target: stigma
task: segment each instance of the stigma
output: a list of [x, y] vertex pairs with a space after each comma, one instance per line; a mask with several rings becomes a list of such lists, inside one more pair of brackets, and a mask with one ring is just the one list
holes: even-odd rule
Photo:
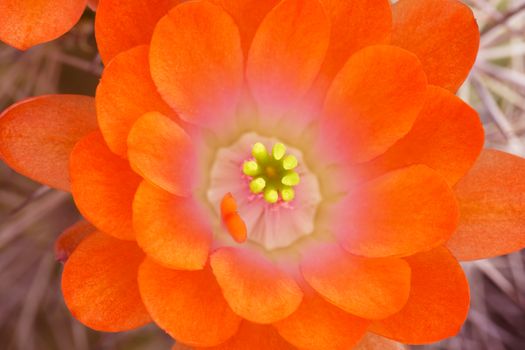
[[223, 198], [220, 205], [222, 221], [231, 237], [238, 243], [244, 243], [247, 238], [247, 231], [246, 224], [237, 211], [237, 204], [232, 194], [228, 192]]
[[243, 173], [250, 178], [249, 187], [251, 192], [255, 194], [260, 194], [265, 201], [272, 204], [279, 201], [290, 202], [295, 198], [295, 191], [294, 187], [298, 185], [300, 181], [300, 175], [294, 170], [298, 165], [297, 158], [293, 155], [287, 154], [287, 150], [285, 145], [281, 143], [275, 143], [270, 153], [262, 143], [258, 142], [253, 145], [251, 152], [253, 158], [244, 162], [243, 167]]

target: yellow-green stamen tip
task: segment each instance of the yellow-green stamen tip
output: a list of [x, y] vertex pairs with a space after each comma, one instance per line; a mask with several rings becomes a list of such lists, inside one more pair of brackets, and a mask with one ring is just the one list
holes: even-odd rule
[[281, 160], [284, 156], [286, 152], [286, 147], [281, 143], [276, 143], [273, 148], [272, 151], [273, 158], [276, 160]]
[[251, 192], [255, 193], [256, 194], [261, 193], [264, 189], [266, 185], [266, 181], [262, 178], [260, 177], [251, 181], [249, 185]]
[[246, 175], [254, 177], [260, 174], [261, 170], [257, 162], [252, 160], [253, 161], [248, 161], [244, 162], [243, 167], [243, 173]]
[[299, 176], [295, 171], [284, 176], [281, 181], [282, 183], [283, 184], [289, 186], [295, 186], [299, 184], [300, 180]]
[[295, 197], [295, 192], [293, 188], [289, 187], [287, 188], [283, 188], [281, 191], [281, 195], [282, 199], [286, 202], [292, 201]]
[[264, 192], [264, 198], [267, 202], [271, 203], [275, 203], [277, 202], [279, 198], [278, 193], [275, 189], [271, 188], [267, 188]]
[[261, 143], [257, 143], [253, 146], [252, 151], [252, 155], [258, 163], [263, 163], [269, 160], [269, 156], [265, 146]]
[[262, 194], [262, 197], [269, 203], [276, 203], [280, 200], [287, 202], [292, 201], [295, 197], [295, 191], [292, 187], [296, 186], [301, 181], [298, 173], [293, 170], [298, 166], [298, 161], [295, 156], [286, 154], [287, 149], [285, 145], [281, 143], [274, 144], [270, 154], [264, 144], [257, 142], [253, 147], [251, 151], [253, 158], [243, 163], [243, 173], [251, 178], [249, 185], [250, 191], [255, 194]]
[[286, 170], [291, 170], [297, 167], [298, 163], [297, 159], [295, 156], [291, 155], [287, 155], [283, 160], [283, 168]]

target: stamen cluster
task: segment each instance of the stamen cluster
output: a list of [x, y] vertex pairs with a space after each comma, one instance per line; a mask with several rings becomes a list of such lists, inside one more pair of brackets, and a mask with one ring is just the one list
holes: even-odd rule
[[292, 201], [295, 197], [295, 192], [294, 187], [298, 185], [300, 181], [300, 175], [294, 170], [298, 164], [296, 156], [286, 154], [286, 146], [281, 143], [275, 143], [270, 154], [262, 143], [258, 142], [252, 147], [252, 154], [253, 158], [244, 162], [243, 167], [243, 173], [251, 178], [249, 185], [250, 191], [255, 194], [262, 194], [262, 197], [269, 203], [276, 203], [280, 200], [287, 202]]

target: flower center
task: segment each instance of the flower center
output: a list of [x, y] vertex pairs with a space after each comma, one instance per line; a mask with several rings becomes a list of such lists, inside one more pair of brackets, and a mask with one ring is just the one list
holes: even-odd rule
[[[311, 171], [301, 150], [290, 145], [286, 147], [276, 138], [264, 136], [254, 132], [243, 133], [234, 143], [218, 148], [210, 166], [210, 174], [209, 181], [205, 187], [205, 196], [210, 207], [221, 220], [221, 227], [216, 230], [215, 242], [220, 245], [237, 244], [242, 241], [244, 246], [258, 246], [270, 251], [276, 249], [290, 247], [295, 242], [312, 234], [315, 228], [317, 209], [322, 199], [317, 175]], [[235, 206], [225, 211], [224, 197], [229, 193], [235, 200]], [[237, 214], [244, 222], [245, 228], [238, 225]], [[240, 234], [232, 238], [232, 232]], [[229, 213], [235, 213], [230, 218]]]
[[280, 198], [282, 201], [289, 202], [295, 198], [295, 192], [294, 187], [298, 185], [300, 181], [300, 175], [294, 170], [298, 164], [297, 158], [293, 155], [287, 155], [285, 146], [281, 143], [275, 143], [270, 154], [262, 143], [258, 142], [253, 147], [251, 153], [253, 158], [244, 162], [243, 167], [243, 173], [252, 179], [249, 184], [250, 191], [255, 194], [262, 194], [265, 201], [272, 204], [278, 202]]

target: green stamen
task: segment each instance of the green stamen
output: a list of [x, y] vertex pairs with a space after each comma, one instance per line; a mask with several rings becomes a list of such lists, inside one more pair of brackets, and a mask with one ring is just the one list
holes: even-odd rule
[[256, 194], [261, 193], [264, 189], [266, 186], [266, 182], [263, 178], [259, 177], [251, 181], [249, 186], [251, 191]]
[[255, 161], [246, 161], [243, 165], [243, 171], [245, 174], [253, 177], [256, 176], [261, 173], [261, 170], [257, 162]]
[[271, 203], [275, 203], [277, 202], [279, 198], [278, 193], [275, 189], [268, 187], [270, 188], [266, 188], [264, 192], [264, 197], [267, 202]]
[[283, 168], [287, 170], [291, 170], [298, 166], [298, 162], [296, 157], [292, 155], [289, 155], [285, 157], [283, 161]]
[[293, 170], [298, 166], [298, 161], [295, 156], [286, 154], [287, 149], [285, 145], [281, 143], [276, 143], [273, 147], [270, 154], [263, 144], [258, 142], [253, 146], [252, 151], [253, 159], [244, 162], [243, 167], [243, 173], [252, 178], [249, 184], [250, 191], [255, 194], [262, 194], [263, 198], [269, 203], [276, 203], [280, 200], [287, 202], [292, 201], [295, 197], [295, 191], [293, 187], [299, 184], [300, 180], [299, 174]]
[[273, 148], [272, 150], [273, 158], [276, 160], [281, 160], [285, 154], [286, 152], [286, 147], [281, 143], [276, 143]]
[[300, 181], [299, 175], [295, 172], [292, 172], [283, 177], [281, 181], [284, 185], [291, 186], [296, 186]]
[[253, 146], [252, 150], [252, 154], [255, 159], [258, 163], [264, 163], [268, 161], [270, 157], [269, 156], [265, 146], [261, 143], [257, 143]]
[[295, 192], [293, 188], [289, 187], [287, 188], [283, 188], [281, 191], [281, 196], [283, 200], [287, 202], [292, 201], [295, 197]]

